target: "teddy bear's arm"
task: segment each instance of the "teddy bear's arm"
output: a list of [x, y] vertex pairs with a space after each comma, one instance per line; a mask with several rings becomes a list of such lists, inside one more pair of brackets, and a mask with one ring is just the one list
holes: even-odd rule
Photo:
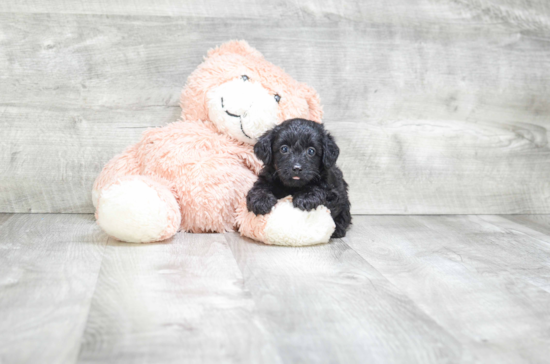
[[259, 160], [257, 158], [254, 154], [253, 151], [243, 150], [239, 155], [246, 167], [252, 171], [255, 175], [259, 175], [260, 172], [263, 167], [263, 163]]

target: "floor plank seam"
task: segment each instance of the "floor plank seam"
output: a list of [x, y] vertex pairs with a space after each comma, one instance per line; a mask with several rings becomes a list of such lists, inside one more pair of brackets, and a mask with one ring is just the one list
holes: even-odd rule
[[433, 323], [437, 325], [438, 328], [445, 332], [457, 342], [462, 348], [463, 344], [455, 335], [448, 330], [434, 317], [427, 312], [415, 301], [405, 292], [401, 289], [391, 280], [367, 260], [363, 255], [358, 252], [351, 246], [346, 242], [346, 237], [339, 239], [361, 259], [370, 266], [375, 271], [382, 277], [398, 292], [408, 299], [415, 308], [420, 312], [433, 321]]
[[[268, 320], [265, 319], [260, 310], [258, 306], [258, 303], [255, 298], [248, 286], [245, 278], [245, 274], [242, 269], [238, 261], [234, 251], [230, 242], [227, 237], [230, 233], [224, 234], [224, 239], [231, 253], [235, 263], [241, 275], [243, 292], [248, 295], [249, 299], [252, 301], [254, 309], [253, 310], [257, 320], [261, 323], [263, 329], [269, 335], [270, 341], [277, 342], [274, 338], [275, 334], [272, 330], [271, 326]], [[244, 237], [239, 234], [239, 238], [245, 241], [245, 243], [252, 244], [263, 244], [247, 239], [249, 238]], [[281, 349], [276, 345], [274, 345], [277, 354], [280, 359], [282, 356]], [[274, 246], [266, 244], [267, 246], [274, 247]]]
[[90, 297], [89, 303], [87, 309], [86, 316], [80, 337], [79, 343], [78, 354], [77, 354], [74, 362], [75, 364], [79, 362], [81, 352], [85, 333], [88, 325], [91, 308], [94, 299], [98, 284], [100, 275], [102, 271], [103, 265], [105, 258], [107, 249], [112, 238], [107, 236], [106, 243], [105, 241], [104, 247], [101, 254], [102, 254], [101, 261], [96, 277], [93, 291]]

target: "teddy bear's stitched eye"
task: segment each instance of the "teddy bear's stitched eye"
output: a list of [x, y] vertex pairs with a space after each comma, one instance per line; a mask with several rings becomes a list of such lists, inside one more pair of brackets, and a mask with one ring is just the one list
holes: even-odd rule
[[249, 79], [250, 78], [246, 75], [242, 75], [241, 77], [243, 81], [248, 81]]
[[285, 154], [289, 152], [289, 147], [285, 145], [284, 145], [280, 147], [280, 152], [283, 154]]
[[311, 147], [307, 149], [307, 154], [310, 156], [314, 156], [316, 152], [315, 148]]
[[281, 96], [277, 94], [274, 96], [274, 97], [277, 103], [279, 103], [281, 99]]

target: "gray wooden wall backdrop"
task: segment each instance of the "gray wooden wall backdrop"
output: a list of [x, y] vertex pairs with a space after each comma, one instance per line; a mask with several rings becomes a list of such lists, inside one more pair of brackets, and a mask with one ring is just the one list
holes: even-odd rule
[[343, 152], [339, 163], [351, 185], [353, 213], [399, 214], [480, 213], [550, 213], [550, 154], [547, 129], [550, 125], [550, 2], [546, 0], [350, 0], [342, 1], [286, 0], [208, 0], [204, 1], [86, 0], [1, 0], [0, 7], [0, 212], [93, 212], [89, 191], [96, 175], [112, 156], [139, 138], [143, 130], [178, 120], [178, 96], [188, 74], [200, 63], [206, 50], [229, 39], [246, 39], [273, 62], [283, 67], [294, 77], [317, 88], [326, 109], [326, 125], [335, 134]]

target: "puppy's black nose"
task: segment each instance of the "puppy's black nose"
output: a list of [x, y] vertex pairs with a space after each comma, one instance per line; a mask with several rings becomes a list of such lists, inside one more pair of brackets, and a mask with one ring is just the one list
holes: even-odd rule
[[295, 164], [293, 168], [293, 171], [298, 172], [298, 171], [302, 171], [302, 166], [299, 164]]

